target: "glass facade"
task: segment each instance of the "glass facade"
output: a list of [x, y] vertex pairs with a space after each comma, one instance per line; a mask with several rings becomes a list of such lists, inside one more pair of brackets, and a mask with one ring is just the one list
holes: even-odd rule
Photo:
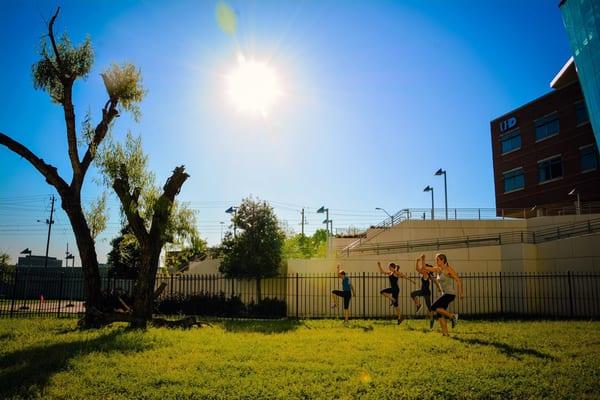
[[562, 0], [560, 4], [563, 20], [569, 39], [573, 53], [591, 124], [597, 144], [600, 140], [600, 17], [600, 0]]

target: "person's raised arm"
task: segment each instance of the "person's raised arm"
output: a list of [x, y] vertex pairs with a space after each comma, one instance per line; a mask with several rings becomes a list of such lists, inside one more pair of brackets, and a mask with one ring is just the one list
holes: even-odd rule
[[412, 279], [410, 278], [405, 274], [399, 271], [396, 271], [394, 274], [398, 277], [405, 279], [413, 283], [417, 283]]
[[382, 267], [380, 262], [378, 260], [377, 264], [380, 272], [384, 274], [388, 274]]

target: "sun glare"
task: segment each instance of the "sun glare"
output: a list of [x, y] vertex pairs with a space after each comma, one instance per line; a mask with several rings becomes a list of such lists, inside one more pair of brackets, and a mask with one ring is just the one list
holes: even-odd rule
[[282, 94], [281, 85], [279, 78], [275, 70], [266, 63], [254, 60], [246, 60], [243, 56], [239, 56], [237, 65], [227, 76], [227, 92], [230, 99], [238, 110], [254, 114], [259, 114], [266, 117]]

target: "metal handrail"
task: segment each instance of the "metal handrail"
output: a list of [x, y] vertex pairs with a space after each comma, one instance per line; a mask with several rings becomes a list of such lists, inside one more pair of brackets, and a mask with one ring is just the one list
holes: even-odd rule
[[490, 234], [476, 235], [407, 241], [400, 241], [377, 243], [367, 243], [352, 247], [347, 246], [342, 250], [341, 255], [347, 255], [351, 253], [384, 252], [407, 252], [423, 250], [456, 248], [521, 243], [533, 244], [600, 232], [600, 218], [596, 218], [585, 221], [573, 223], [555, 225], [551, 227], [537, 230], [523, 230]]

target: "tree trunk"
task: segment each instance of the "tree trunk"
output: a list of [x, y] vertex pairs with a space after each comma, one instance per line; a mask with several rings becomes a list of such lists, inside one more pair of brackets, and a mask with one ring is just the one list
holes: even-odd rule
[[134, 291], [134, 296], [133, 313], [134, 319], [131, 325], [132, 328], [141, 329], [146, 329], [148, 321], [152, 319], [154, 300], [154, 291], [156, 276], [156, 272], [158, 268], [160, 253], [162, 246], [158, 243], [151, 243], [148, 247], [143, 246], [141, 249], [141, 267], [137, 279]]
[[257, 301], [257, 302], [261, 302], [262, 298], [261, 285], [261, 278], [257, 276], [256, 281]]
[[84, 279], [84, 286], [86, 297], [86, 312], [84, 324], [87, 327], [96, 326], [96, 318], [90, 311], [94, 308], [98, 310], [102, 310], [101, 301], [101, 281], [95, 248], [95, 243], [92, 237], [86, 221], [85, 216], [81, 207], [81, 202], [73, 196], [61, 196], [61, 206], [66, 213], [70, 221], [73, 230], [81, 260]]

